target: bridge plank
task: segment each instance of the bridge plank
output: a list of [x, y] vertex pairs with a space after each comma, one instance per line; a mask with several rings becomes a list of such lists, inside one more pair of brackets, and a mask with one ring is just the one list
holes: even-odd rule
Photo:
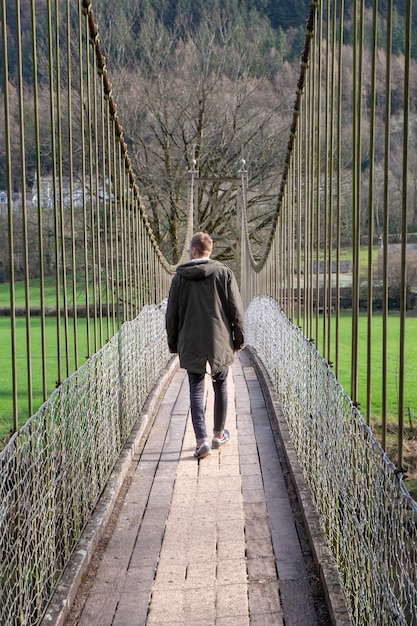
[[[246, 531], [250, 548], [249, 556], [257, 551], [268, 558], [268, 540], [272, 544], [270, 550], [275, 557], [279, 581], [280, 595], [286, 624], [299, 624], [314, 626], [317, 622], [312, 608], [314, 604], [304, 560], [295, 524], [288, 523], [292, 516], [287, 490], [275, 442], [272, 434], [270, 421], [262, 390], [252, 365], [247, 361], [244, 366], [245, 378], [247, 376], [255, 436], [259, 456], [263, 487], [263, 501], [267, 503], [268, 538], [264, 537], [264, 543], [258, 538], [254, 525], [247, 521]], [[265, 533], [266, 528], [258, 532]], [[255, 501], [254, 496], [249, 496]]]
[[[229, 443], [199, 462], [193, 457], [195, 442], [189, 415], [188, 380], [183, 370], [177, 372], [163, 399], [154, 423], [141, 452], [135, 459], [126, 496], [117, 522], [85, 600], [78, 603], [79, 611], [67, 620], [67, 626], [155, 626], [204, 623], [228, 626], [282, 625], [293, 625], [309, 626], [317, 621], [302, 554], [289, 502], [279, 457], [261, 387], [248, 357], [242, 352], [229, 377], [230, 400], [227, 425], [233, 437]], [[213, 408], [213, 393], [209, 380], [206, 386], [208, 427]]]

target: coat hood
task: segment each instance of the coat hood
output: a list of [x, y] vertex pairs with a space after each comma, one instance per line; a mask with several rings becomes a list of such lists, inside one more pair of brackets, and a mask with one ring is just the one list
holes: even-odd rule
[[188, 262], [177, 267], [176, 271], [178, 275], [188, 280], [202, 280], [213, 274], [216, 270], [221, 264], [218, 262], [208, 258], [204, 258]]

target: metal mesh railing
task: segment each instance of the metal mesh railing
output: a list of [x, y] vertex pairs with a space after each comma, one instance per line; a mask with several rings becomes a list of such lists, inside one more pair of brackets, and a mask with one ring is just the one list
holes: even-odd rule
[[247, 311], [247, 343], [255, 347], [270, 376], [278, 395], [304, 475], [307, 480], [342, 581], [352, 619], [355, 624], [417, 625], [417, 505], [407, 492], [401, 478], [355, 407], [343, 390], [326, 362], [319, 354], [313, 345], [285, 316], [274, 299], [264, 296], [253, 299]]
[[0, 456], [0, 624], [7, 626], [38, 624], [56, 583], [66, 565], [100, 495], [134, 423], [140, 418], [147, 396], [169, 360], [165, 329], [165, 305], [145, 307], [134, 321], [125, 323], [112, 339], [59, 387], [19, 432], [14, 435]]

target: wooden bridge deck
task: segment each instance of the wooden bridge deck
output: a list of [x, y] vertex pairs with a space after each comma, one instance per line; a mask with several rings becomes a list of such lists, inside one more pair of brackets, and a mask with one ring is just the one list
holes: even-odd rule
[[[68, 626], [110, 626], [215, 625], [224, 626], [265, 625], [318, 625], [348, 623], [336, 587], [322, 586], [317, 569], [325, 567], [313, 557], [286, 463], [283, 457], [275, 423], [249, 355], [242, 350], [229, 375], [229, 407], [227, 424], [232, 440], [200, 462], [193, 457], [195, 442], [189, 414], [188, 381], [184, 370], [177, 369], [159, 399], [152, 427], [138, 436], [119, 491], [113, 483], [112, 494], [118, 496], [110, 518], [106, 513], [109, 500], [100, 506], [84, 541], [74, 558], [75, 562], [68, 570], [44, 620], [45, 624], [64, 624]], [[210, 381], [207, 377], [207, 420], [210, 433], [213, 397]], [[79, 564], [89, 561], [88, 571]]]

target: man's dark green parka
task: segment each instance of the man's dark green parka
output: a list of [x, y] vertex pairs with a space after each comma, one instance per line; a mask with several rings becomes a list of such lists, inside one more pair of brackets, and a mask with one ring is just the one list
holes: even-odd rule
[[204, 373], [208, 361], [213, 375], [232, 364], [235, 352], [244, 346], [244, 309], [234, 274], [230, 268], [210, 258], [201, 258], [193, 260], [178, 267], [170, 288], [166, 314], [166, 328], [170, 352], [178, 353], [181, 367], [195, 373]]

